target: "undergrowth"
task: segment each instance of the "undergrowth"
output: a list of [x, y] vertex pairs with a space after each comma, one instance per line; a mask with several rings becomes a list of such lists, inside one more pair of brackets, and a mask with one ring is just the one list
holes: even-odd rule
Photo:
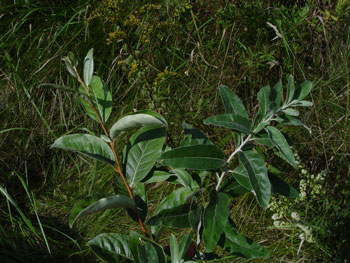
[[[52, 260], [94, 262], [95, 258], [85, 245], [87, 241], [98, 233], [123, 229], [124, 215], [117, 212], [105, 212], [99, 221], [89, 219], [89, 224], [81, 222], [72, 231], [66, 227], [69, 214], [75, 200], [89, 193], [91, 181], [95, 180], [95, 190], [111, 189], [111, 171], [102, 165], [98, 166], [73, 154], [54, 153], [48, 149], [58, 134], [81, 129], [80, 123], [87, 123], [91, 129], [96, 127], [85, 119], [83, 110], [77, 106], [76, 96], [41, 84], [50, 83], [70, 87], [74, 86], [60, 59], [72, 49], [78, 57], [83, 57], [91, 46], [95, 46], [96, 70], [107, 82], [115, 99], [122, 102], [115, 106], [113, 123], [120, 116], [135, 109], [150, 108], [160, 113], [171, 122], [169, 130], [175, 146], [181, 139], [181, 123], [185, 121], [204, 131], [213, 141], [223, 141], [222, 148], [230, 148], [233, 140], [228, 132], [220, 134], [220, 138], [215, 138], [217, 131], [202, 125], [201, 120], [222, 110], [218, 106], [217, 86], [226, 84], [241, 98], [248, 109], [252, 109], [258, 88], [267, 83], [285, 82], [288, 75], [293, 74], [296, 80], [310, 79], [316, 84], [311, 96], [314, 104], [312, 111], [303, 113], [305, 123], [309, 124], [313, 134], [290, 127], [286, 130], [296, 143], [294, 147], [310, 175], [326, 171], [323, 188], [324, 192], [316, 202], [320, 209], [312, 210], [311, 223], [322, 231], [314, 243], [304, 242], [298, 254], [300, 243], [298, 230], [281, 231], [273, 228], [272, 211], [261, 212], [253, 199], [245, 196], [238, 200], [238, 209], [233, 216], [243, 233], [260, 242], [272, 252], [267, 262], [317, 262], [318, 258], [343, 263], [348, 257], [349, 236], [346, 232], [350, 222], [349, 209], [350, 186], [349, 181], [349, 158], [350, 60], [349, 1], [288, 1], [165, 1], [77, 1], [73, 3], [64, 0], [46, 1], [29, 1], [2, 1], [0, 8], [0, 117], [2, 121], [0, 131], [0, 183], [16, 202], [39, 234], [40, 239], [26, 226], [22, 218], [5, 197], [0, 199], [1, 218], [0, 255], [11, 250], [18, 255], [17, 261], [28, 262], [49, 258], [35, 213], [24, 188], [15, 173], [22, 177], [36, 201], [37, 212], [51, 248]], [[301, 176], [282, 164], [278, 158], [269, 155], [268, 161], [281, 172], [285, 180], [297, 188]], [[156, 187], [153, 201], [173, 187], [163, 184]], [[261, 240], [267, 232], [271, 234], [268, 240]], [[256, 222], [254, 230], [248, 227], [252, 221]], [[305, 207], [312, 207], [312, 203], [305, 202]]]

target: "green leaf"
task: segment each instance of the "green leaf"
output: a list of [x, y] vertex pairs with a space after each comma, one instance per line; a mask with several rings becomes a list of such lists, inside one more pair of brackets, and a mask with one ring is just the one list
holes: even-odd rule
[[228, 210], [229, 198], [227, 194], [219, 192], [213, 191], [210, 194], [210, 201], [208, 205], [204, 211], [204, 229], [202, 235], [205, 245], [206, 250], [210, 252], [214, 250], [213, 249], [217, 244], [224, 229], [226, 225], [229, 212]]
[[290, 165], [295, 166], [296, 166], [294, 155], [290, 149], [290, 147], [287, 141], [281, 132], [276, 128], [272, 126], [269, 126], [264, 129], [267, 131], [267, 132], [271, 141], [274, 145], [280, 152], [283, 155]]
[[192, 177], [186, 170], [182, 169], [174, 169], [173, 171], [178, 178], [178, 180], [181, 184], [190, 188], [191, 189], [198, 188], [198, 184], [194, 181]]
[[251, 134], [252, 132], [250, 129], [250, 125], [249, 120], [242, 117], [238, 115], [230, 114], [221, 114], [223, 115], [218, 115], [209, 117], [204, 120], [203, 123], [207, 125], [211, 124], [217, 126], [228, 128], [233, 130], [247, 134]]
[[285, 102], [284, 104], [286, 105], [290, 103], [293, 99], [295, 91], [294, 79], [292, 75], [290, 75], [288, 81], [287, 88], [287, 92]]
[[183, 123], [182, 126], [185, 134], [185, 138], [182, 140], [181, 145], [182, 146], [200, 145], [203, 144], [209, 144], [213, 145], [213, 143], [202, 133], [197, 129], [186, 123]]
[[74, 71], [73, 67], [69, 58], [68, 57], [65, 57], [61, 59], [65, 62], [66, 67], [68, 71], [72, 76], [76, 78], [76, 75]]
[[155, 125], [162, 126], [167, 126], [167, 123], [165, 119], [159, 114], [158, 113], [151, 110], [143, 110], [145, 111], [140, 111], [123, 117], [120, 119], [115, 123], [113, 125], [110, 130], [110, 136], [113, 140], [119, 133], [119, 132], [135, 128], [137, 128], [150, 125], [157, 126]]
[[92, 78], [94, 68], [93, 53], [93, 48], [89, 50], [87, 55], [86, 56], [84, 60], [84, 67], [83, 74], [84, 82], [87, 87], [89, 86]]
[[307, 80], [308, 81], [304, 81], [296, 90], [293, 99], [298, 100], [302, 100], [309, 94], [312, 89], [312, 82]]
[[[98, 122], [99, 121], [94, 110], [93, 109], [90, 104], [92, 102], [97, 109], [101, 118], [104, 123], [108, 120], [112, 110], [112, 97], [111, 93], [105, 83], [97, 76], [93, 75], [89, 86], [90, 96], [91, 102], [88, 102], [82, 99], [80, 101], [83, 107], [89, 116], [93, 119]], [[78, 90], [85, 95], [86, 93], [84, 89], [81, 85]]]
[[105, 195], [98, 194], [91, 196], [79, 201], [74, 207], [71, 213], [69, 220], [69, 225], [71, 229], [75, 221], [79, 218], [106, 210], [107, 209], [116, 208], [120, 207], [133, 209], [135, 207], [135, 203], [132, 199], [127, 196], [121, 195], [117, 195], [106, 197]]
[[254, 190], [253, 189], [250, 181], [249, 176], [247, 171], [243, 165], [240, 165], [232, 171], [230, 171], [233, 175], [233, 176], [239, 184], [243, 186], [246, 189], [250, 191]]
[[152, 126], [147, 126], [140, 129], [134, 134], [131, 137], [129, 143], [125, 146], [124, 153], [124, 158], [123, 162], [128, 183], [132, 188], [135, 183], [140, 182], [144, 178], [145, 178], [152, 168], [161, 154], [161, 151], [166, 137], [166, 133], [164, 128], [156, 128]]
[[257, 142], [259, 144], [267, 146], [269, 148], [273, 148], [274, 146], [267, 134], [263, 133], [265, 134], [259, 134], [259, 137], [255, 137], [253, 138], [255, 142]]
[[102, 139], [92, 135], [86, 134], [75, 134], [71, 135], [66, 135], [59, 138], [55, 141], [51, 148], [59, 148], [67, 150], [75, 151], [87, 156], [107, 163], [113, 166], [114, 164], [114, 156], [112, 151], [110, 147]]
[[180, 147], [169, 151], [162, 154], [160, 158], [163, 164], [175, 168], [185, 168], [197, 170], [208, 170], [215, 169], [219, 168], [224, 165], [225, 161], [223, 152], [217, 147], [213, 145], [195, 145], [191, 146]]
[[173, 175], [165, 171], [156, 170], [152, 171], [141, 181], [144, 183], [150, 183], [163, 182], [170, 178], [169, 177], [173, 176]]
[[269, 98], [270, 104], [271, 102], [272, 108], [275, 112], [276, 111], [280, 108], [282, 100], [283, 88], [281, 83], [277, 83], [271, 90]]
[[232, 197], [237, 197], [246, 193], [250, 191], [249, 190], [245, 188], [240, 184], [238, 183], [234, 177], [230, 177], [224, 180], [220, 189], [220, 191], [226, 193]]
[[179, 259], [185, 259], [186, 255], [186, 254], [191, 243], [191, 235], [187, 234], [184, 234], [180, 242], [178, 256], [179, 254]]
[[148, 261], [151, 263], [155, 262], [160, 263], [166, 263], [165, 254], [163, 249], [159, 244], [148, 238], [135, 232], [136, 231], [130, 231], [129, 236], [129, 244], [131, 249], [134, 256], [134, 260], [137, 262], [142, 262], [142, 259], [139, 258], [138, 248], [143, 242], [146, 246], [146, 242], [147, 243], [151, 245], [155, 248], [157, 255], [158, 261]]
[[259, 106], [258, 115], [258, 120], [262, 120], [270, 111], [270, 97], [271, 91], [269, 86], [264, 86], [266, 87], [261, 88], [259, 92], [258, 93], [258, 102]]
[[176, 238], [173, 234], [171, 234], [170, 239], [170, 243], [171, 259], [171, 263], [179, 263], [179, 262], [181, 258], [179, 256], [179, 249], [178, 244]]
[[182, 187], [177, 189], [176, 190], [171, 192], [158, 206], [158, 207], [155, 212], [156, 214], [165, 209], [167, 209], [179, 206], [185, 203], [189, 200], [192, 195], [190, 195], [194, 192], [192, 190], [186, 187]]
[[294, 198], [298, 198], [299, 196], [299, 194], [297, 190], [291, 186], [281, 179], [274, 175], [270, 173], [268, 175], [271, 183], [272, 189], [272, 193], [277, 193], [287, 197]]
[[107, 234], [101, 234], [92, 239], [88, 243], [88, 245], [92, 250], [99, 258], [108, 262], [119, 262], [119, 255], [123, 257], [127, 258], [131, 260], [135, 260], [129, 244], [129, 236], [121, 234], [113, 233], [109, 233]]
[[[147, 197], [144, 183], [135, 183], [133, 188], [132, 189], [137, 209], [140, 216], [143, 222], [146, 219], [148, 207], [147, 206]], [[127, 211], [129, 215], [135, 222], [139, 222], [139, 219], [137, 215], [134, 210], [134, 206], [132, 209], [127, 209]]]
[[219, 92], [224, 104], [225, 108], [225, 112], [229, 114], [233, 114], [238, 115], [246, 119], [248, 119], [248, 114], [242, 102], [236, 94], [230, 89], [226, 86], [223, 85], [219, 87]]
[[138, 252], [138, 256], [140, 260], [141, 263], [147, 263], [160, 262], [158, 258], [158, 256], [156, 248], [149, 242], [144, 242], [144, 245], [138, 244], [137, 248]]
[[188, 216], [190, 212], [191, 211], [195, 209], [195, 205], [189, 204], [182, 204], [182, 205], [175, 207], [167, 209], [162, 210], [156, 215], [152, 217], [146, 221], [146, 224], [152, 226], [162, 224], [168, 227], [175, 228], [187, 228], [191, 227]]
[[291, 108], [287, 108], [287, 109], [281, 111], [288, 115], [293, 116], [299, 116], [299, 111], [296, 110]]
[[242, 234], [238, 234], [234, 228], [229, 224], [227, 224], [219, 242], [219, 245], [227, 251], [238, 256], [252, 259], [253, 258], [262, 257], [266, 257], [269, 255], [266, 249], [247, 237]]
[[283, 115], [276, 118], [277, 123], [278, 122], [286, 125], [301, 126], [302, 126], [309, 131], [310, 135], [312, 133], [311, 129], [304, 124], [303, 124], [299, 118], [288, 115]]
[[260, 156], [260, 155], [252, 151], [244, 151], [239, 153], [239, 159], [241, 163], [247, 171], [252, 186], [257, 199], [259, 203], [262, 207], [266, 209], [268, 205], [271, 193], [271, 185], [268, 177], [267, 170], [264, 160]]
[[292, 101], [292, 106], [307, 107], [309, 107], [313, 105], [313, 103], [309, 101], [302, 101], [294, 100], [296, 101]]

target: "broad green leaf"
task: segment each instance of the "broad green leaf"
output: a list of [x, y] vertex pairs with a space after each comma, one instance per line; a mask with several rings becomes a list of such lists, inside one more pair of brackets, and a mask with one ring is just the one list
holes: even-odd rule
[[228, 208], [229, 202], [229, 198], [227, 194], [219, 192], [213, 191], [210, 194], [210, 201], [208, 205], [204, 211], [204, 229], [202, 235], [205, 245], [207, 251], [211, 252], [217, 244], [224, 229], [227, 223], [228, 214], [229, 214]]
[[246, 193], [250, 191], [242, 186], [242, 185], [238, 183], [234, 177], [229, 177], [223, 181], [220, 191], [226, 193], [232, 197], [237, 197]]
[[89, 50], [84, 60], [84, 67], [83, 74], [84, 82], [87, 87], [89, 86], [92, 78], [94, 68], [93, 53], [93, 48]]
[[69, 225], [72, 229], [73, 223], [79, 218], [106, 210], [107, 209], [123, 207], [124, 208], [129, 208], [133, 209], [135, 207], [135, 203], [132, 199], [127, 196], [121, 195], [117, 195], [106, 197], [104, 195], [98, 194], [96, 195], [90, 196], [84, 199], [79, 201], [74, 207], [71, 213], [69, 220]]
[[67, 150], [75, 151], [87, 156], [107, 163], [113, 166], [114, 164], [114, 156], [112, 151], [110, 147], [102, 139], [92, 135], [86, 134], [75, 134], [71, 135], [66, 135], [59, 138], [55, 141], [51, 148], [59, 148]]
[[182, 140], [181, 145], [182, 146], [188, 146], [202, 144], [209, 144], [213, 145], [213, 143], [202, 133], [197, 129], [186, 123], [183, 123], [182, 126], [185, 134], [185, 138]]
[[224, 127], [236, 131], [248, 134], [251, 134], [252, 132], [250, 129], [250, 125], [249, 120], [242, 117], [238, 115], [230, 114], [221, 114], [223, 115], [218, 115], [209, 117], [204, 120], [203, 123], [207, 125], [211, 124], [217, 126]]
[[266, 166], [264, 160], [260, 156], [260, 155], [252, 151], [244, 151], [239, 153], [239, 159], [241, 163], [247, 171], [252, 186], [257, 199], [259, 203], [262, 207], [266, 209], [268, 205], [271, 193], [271, 185], [269, 180]]
[[231, 172], [238, 183], [244, 187], [246, 189], [250, 191], [253, 190], [249, 177], [247, 170], [245, 169], [243, 165], [240, 165]]
[[258, 97], [259, 110], [258, 111], [258, 119], [259, 121], [263, 119], [270, 111], [270, 98], [271, 90], [269, 86], [264, 86], [266, 87], [261, 88], [257, 95]]
[[164, 171], [156, 170], [153, 171], [152, 171], [141, 181], [144, 183], [150, 183], [161, 182], [165, 181], [170, 178], [168, 177], [174, 176], [168, 172]]
[[132, 260], [134, 259], [129, 243], [129, 236], [123, 234], [113, 233], [109, 233], [107, 234], [101, 234], [92, 239], [88, 243], [88, 245], [92, 250], [99, 258], [108, 262], [119, 262], [119, 256], [121, 256]]
[[283, 88], [281, 83], [277, 83], [271, 90], [269, 98], [269, 100], [271, 104], [273, 110], [276, 111], [278, 110], [281, 105], [282, 100]]
[[281, 111], [288, 115], [293, 116], [299, 116], [299, 111], [296, 110], [291, 108], [287, 108], [287, 109]]
[[233, 114], [238, 115], [246, 119], [248, 119], [248, 114], [242, 102], [236, 94], [230, 89], [226, 86], [223, 85], [219, 87], [219, 92], [224, 104], [225, 108], [225, 112], [229, 114]]
[[134, 134], [131, 137], [129, 143], [125, 147], [124, 152], [124, 156], [123, 165], [124, 163], [126, 177], [128, 182], [131, 187], [136, 183], [141, 181], [149, 173], [159, 157], [166, 137], [166, 133], [164, 128], [156, 128], [152, 126], [147, 126], [140, 129]]
[[162, 154], [160, 158], [163, 164], [175, 168], [185, 168], [197, 170], [208, 170], [220, 168], [225, 163], [224, 159], [224, 155], [222, 151], [217, 147], [213, 145], [195, 145], [191, 146], [180, 147], [169, 151]]
[[178, 244], [176, 238], [173, 234], [171, 234], [170, 239], [170, 243], [171, 259], [171, 263], [179, 263], [179, 262], [181, 258], [179, 256], [179, 249]]
[[296, 100], [292, 102], [293, 105], [292, 106], [307, 107], [309, 107], [313, 105], [313, 103], [309, 101], [300, 101]]
[[293, 99], [295, 91], [295, 88], [294, 79], [292, 75], [290, 75], [288, 81], [287, 88], [287, 92], [285, 102], [284, 104], [286, 105], [290, 103]]
[[65, 57], [61, 59], [65, 62], [66, 67], [68, 71], [72, 76], [76, 78], [76, 75], [74, 71], [73, 67], [69, 58], [68, 57]]
[[[93, 75], [91, 79], [89, 87], [90, 95], [91, 102], [93, 103], [97, 110], [103, 122], [106, 123], [111, 113], [112, 109], [112, 96], [110, 91], [105, 83], [97, 75]], [[90, 103], [82, 99], [79, 99], [82, 105], [89, 116], [96, 121], [98, 121], [98, 119], [95, 112], [91, 106]], [[80, 85], [79, 90], [81, 93], [86, 94], [84, 88]]]
[[161, 210], [158, 214], [152, 217], [146, 221], [146, 224], [152, 226], [162, 224], [168, 227], [177, 228], [187, 228], [191, 227], [188, 216], [190, 212], [196, 208], [195, 205], [189, 204], [182, 204], [182, 205], [168, 209]]
[[267, 132], [271, 141], [274, 145], [280, 152], [285, 158], [288, 162], [290, 164], [293, 166], [296, 166], [294, 155], [290, 149], [290, 147], [287, 141], [281, 132], [276, 128], [272, 126], [269, 126], [264, 129], [267, 131]]
[[186, 187], [182, 187], [177, 189], [176, 190], [171, 192], [158, 206], [155, 212], [156, 213], [158, 213], [163, 210], [179, 206], [187, 202], [191, 196], [191, 195], [193, 192], [192, 190]]
[[161, 126], [167, 126], [167, 123], [165, 119], [159, 114], [158, 113], [151, 110], [143, 110], [145, 111], [140, 111], [123, 117], [120, 119], [115, 123], [113, 125], [110, 130], [110, 136], [113, 140], [119, 133], [119, 132], [135, 128], [139, 128], [145, 126], [151, 125], [156, 126], [156, 125]]
[[294, 97], [293, 99], [298, 100], [302, 100], [309, 94], [312, 89], [312, 82], [307, 80], [308, 81], [305, 81], [297, 88], [295, 92]]
[[299, 194], [297, 190], [291, 186], [281, 179], [274, 175], [270, 173], [268, 175], [271, 183], [272, 189], [272, 193], [277, 193], [287, 197], [294, 198], [298, 198], [299, 196]]
[[115, 181], [113, 183], [113, 189], [115, 194], [120, 195], [124, 195], [128, 196], [128, 192], [124, 183], [121, 177], [119, 176], [118, 175], [115, 179]]
[[190, 188], [191, 189], [198, 188], [198, 184], [196, 183], [192, 177], [186, 170], [182, 169], [174, 169], [173, 171], [178, 178], [178, 180], [181, 184]]
[[221, 237], [219, 243], [219, 245], [227, 251], [238, 256], [252, 259], [253, 258], [262, 257], [266, 257], [269, 255], [266, 249], [247, 237], [242, 234], [237, 233], [235, 229], [229, 224], [227, 224]]

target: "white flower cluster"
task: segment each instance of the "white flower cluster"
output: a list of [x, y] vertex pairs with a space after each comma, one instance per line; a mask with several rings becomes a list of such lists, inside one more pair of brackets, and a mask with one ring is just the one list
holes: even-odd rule
[[310, 243], [314, 243], [313, 228], [307, 224], [306, 220], [302, 218], [301, 214], [305, 214], [306, 205], [311, 206], [313, 205], [312, 201], [316, 199], [321, 195], [325, 194], [324, 184], [324, 180], [327, 173], [326, 171], [322, 171], [316, 175], [311, 174], [302, 162], [298, 154], [295, 152], [295, 157], [300, 173], [301, 178], [299, 188], [300, 193], [298, 198], [292, 199], [282, 196], [273, 196], [270, 201], [269, 208], [274, 214], [272, 216], [274, 227], [281, 229], [281, 228], [294, 229], [298, 230], [301, 241], [305, 241]]

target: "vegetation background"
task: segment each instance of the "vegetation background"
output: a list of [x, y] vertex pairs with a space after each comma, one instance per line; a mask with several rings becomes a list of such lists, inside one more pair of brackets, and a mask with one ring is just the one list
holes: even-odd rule
[[[222, 148], [231, 149], [232, 139], [229, 133], [202, 125], [203, 119], [220, 111], [222, 107], [217, 91], [219, 84], [227, 85], [241, 98], [252, 116], [255, 112], [257, 103], [256, 94], [262, 86], [280, 81], [285, 82], [291, 73], [298, 84], [307, 79], [314, 82], [311, 98], [315, 106], [302, 112], [303, 120], [312, 130], [311, 134], [305, 129], [290, 127], [286, 130], [294, 144], [294, 150], [301, 157], [300, 170], [293, 169], [271, 154], [268, 160], [286, 181], [305, 192], [306, 198], [293, 202], [286, 200], [273, 209], [261, 210], [251, 196], [245, 195], [232, 204], [232, 214], [240, 231], [269, 249], [270, 259], [259, 259], [253, 262], [349, 262], [350, 254], [350, 160], [349, 155], [350, 119], [350, 0], [326, 1], [316, 0], [294, 1], [163, 0], [141, 1], [107, 0], [100, 1], [88, 0], [29, 0], [17, 1], [1, 0], [0, 5], [0, 185], [0, 258], [5, 262], [99, 262], [85, 244], [89, 239], [102, 232], [120, 232], [130, 230], [131, 222], [126, 221], [124, 212], [112, 210], [86, 221], [81, 221], [72, 229], [67, 228], [69, 213], [77, 200], [91, 192], [108, 191], [115, 176], [112, 170], [77, 155], [49, 149], [54, 139], [63, 134], [97, 126], [86, 117], [74, 94], [42, 84], [48, 83], [77, 88], [61, 60], [71, 50], [81, 60], [93, 46], [96, 71], [107, 83], [115, 98], [111, 123], [115, 122], [121, 115], [136, 109], [152, 108], [165, 116], [170, 125], [168, 132], [175, 146], [181, 139], [181, 123], [185, 121], [202, 130]], [[289, 215], [296, 211], [302, 218], [303, 224], [312, 229], [313, 243], [300, 240], [301, 228]], [[155, 203], [173, 189], [172, 185], [161, 184], [149, 190], [151, 200]], [[275, 223], [271, 216], [284, 210], [284, 226]], [[240, 258], [229, 257], [219, 262], [243, 262]], [[313, 180], [319, 174], [323, 174], [324, 180]]]

